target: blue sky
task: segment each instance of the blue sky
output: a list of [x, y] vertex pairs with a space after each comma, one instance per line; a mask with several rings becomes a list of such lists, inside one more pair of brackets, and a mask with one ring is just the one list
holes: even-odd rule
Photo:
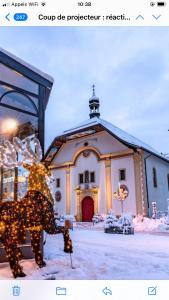
[[0, 29], [0, 46], [25, 60], [38, 68], [54, 77], [55, 80], [51, 96], [46, 113], [46, 148], [61, 129], [67, 129], [71, 126], [88, 118], [89, 111], [88, 104], [88, 100], [91, 96], [91, 87], [93, 83], [96, 85], [96, 93], [100, 98], [101, 105], [100, 109], [101, 113], [101, 117], [111, 122], [115, 125], [129, 132], [161, 152], [165, 153], [169, 153], [169, 132], [167, 131], [169, 127], [169, 27], [106, 27], [23, 27], [3, 28]]

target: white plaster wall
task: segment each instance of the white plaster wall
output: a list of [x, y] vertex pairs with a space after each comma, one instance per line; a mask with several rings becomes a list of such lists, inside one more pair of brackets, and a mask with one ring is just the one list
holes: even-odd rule
[[[147, 170], [147, 182], [148, 186], [149, 206], [149, 211], [150, 217], [152, 214], [152, 202], [156, 201], [157, 203], [157, 210], [160, 211], [166, 211], [167, 209], [167, 203], [166, 199], [169, 198], [168, 184], [167, 179], [167, 174], [169, 174], [169, 163], [166, 162], [152, 155], [146, 160]], [[156, 189], [153, 185], [153, 178], [152, 171], [153, 167], [155, 167], [157, 172], [157, 187]]]
[[[76, 193], [75, 189], [79, 184], [79, 173], [82, 173], [87, 170], [90, 172], [95, 172], [95, 183], [90, 184], [90, 188], [94, 185], [99, 186], [98, 197], [98, 212], [106, 215], [106, 176], [105, 165], [104, 161], [97, 162], [98, 160], [94, 153], [91, 152], [89, 157], [85, 158], [82, 153], [78, 158], [75, 166], [71, 168], [70, 173], [70, 188], [71, 210], [71, 214], [77, 215]], [[135, 191], [134, 163], [132, 157], [128, 157], [124, 158], [116, 159], [111, 160], [111, 164], [112, 194], [116, 191], [118, 187], [119, 177], [119, 169], [126, 168], [126, 181], [121, 181], [122, 184], [126, 184], [129, 190], [129, 195], [124, 203], [124, 212], [130, 212], [135, 215], [136, 214]], [[61, 178], [61, 188], [55, 188], [55, 191], [60, 190], [62, 194], [62, 200], [57, 205], [59, 214], [66, 214], [66, 173], [64, 169], [53, 170], [53, 174], [55, 178]], [[117, 214], [121, 214], [121, 208], [120, 203], [116, 200], [112, 200], [113, 204], [113, 211]], [[82, 183], [81, 187], [83, 190], [84, 186]]]
[[[78, 158], [74, 167], [71, 167], [70, 173], [71, 203], [71, 214], [77, 214], [76, 193], [75, 189], [79, 184], [79, 173], [82, 173], [87, 170], [90, 172], [95, 172], [95, 178], [96, 180], [95, 185], [99, 187], [98, 196], [98, 209], [99, 213], [106, 214], [106, 176], [105, 165], [104, 161], [98, 161], [98, 160], [95, 154], [91, 152], [89, 157], [85, 158], [82, 153]], [[102, 154], [124, 151], [128, 149], [127, 147], [122, 144], [106, 132], [93, 135], [87, 138], [81, 138], [71, 142], [67, 142], [61, 149], [55, 158], [52, 164], [56, 165], [64, 163], [72, 160], [76, 152], [83, 147], [85, 142], [88, 142], [89, 146], [97, 148], [100, 152]], [[117, 190], [119, 177], [119, 172], [117, 171], [121, 168], [126, 168], [127, 174], [127, 178], [126, 182], [121, 182], [128, 186], [129, 190], [129, 195], [124, 204], [124, 210], [130, 213], [136, 214], [135, 195], [134, 163], [132, 158], [128, 157], [127, 158], [117, 159], [112, 160], [111, 165], [112, 163], [112, 193]], [[59, 169], [54, 171], [54, 177], [61, 177], [61, 187], [62, 199], [61, 203], [58, 203], [58, 208], [60, 213], [66, 213], [66, 177], [65, 170]], [[121, 210], [120, 205], [115, 199], [114, 202], [114, 209], [116, 214], [120, 214]], [[80, 188], [85, 188], [82, 184]], [[91, 186], [95, 184], [90, 184]]]
[[[86, 170], [90, 172], [94, 171], [95, 173], [95, 184], [98, 185], [99, 183], [99, 167], [98, 160], [95, 154], [91, 152], [89, 156], [90, 157], [84, 157], [83, 154], [79, 155], [78, 159], [77, 159], [73, 174], [75, 180], [74, 181], [75, 186], [76, 188], [79, 184], [79, 180], [78, 175], [80, 173], [84, 173]], [[83, 183], [82, 186], [81, 184], [82, 188], [83, 188]]]
[[[79, 184], [79, 173], [83, 173], [87, 170], [90, 172], [95, 172], [95, 183], [90, 183], [89, 186], [91, 187], [95, 185], [99, 187], [98, 198], [98, 210], [101, 214], [106, 212], [106, 207], [105, 186], [105, 173], [104, 162], [98, 162], [98, 160], [94, 153], [91, 152], [89, 157], [86, 158], [81, 154], [78, 158], [76, 162], [76, 167], [72, 168], [71, 175], [71, 180], [72, 200], [72, 213], [77, 213], [76, 208], [76, 196], [75, 189]], [[81, 188], [83, 189], [84, 188], [84, 184], [80, 184]]]
[[88, 142], [89, 146], [95, 147], [99, 150], [101, 154], [104, 154], [112, 152], [124, 151], [128, 148], [114, 138], [108, 133], [106, 132], [102, 132], [104, 133], [95, 134], [89, 137], [77, 139], [76, 141], [68, 142], [62, 146], [61, 150], [59, 152], [53, 161], [54, 164], [60, 164], [65, 162], [72, 161], [74, 155], [78, 150], [79, 149], [83, 147], [85, 142]]
[[62, 198], [60, 202], [56, 202], [57, 212], [60, 214], [66, 214], [66, 171], [63, 169], [59, 169], [57, 170], [53, 170], [52, 173], [52, 177], [53, 175], [55, 179], [58, 178], [60, 178], [60, 184], [61, 182], [60, 188], [56, 188], [56, 181], [54, 181], [53, 188], [55, 194], [56, 191], [60, 191], [62, 195]]
[[[124, 158], [114, 159], [111, 161], [111, 165], [112, 187], [112, 194], [117, 191], [118, 187], [119, 177], [119, 169], [126, 169], [126, 180], [124, 181], [120, 181], [121, 184], [125, 184], [128, 188], [129, 190], [129, 194], [125, 201], [124, 202], [124, 212], [131, 213], [134, 215], [136, 214], [136, 200], [135, 183], [134, 166], [134, 162], [132, 157], [128, 157]], [[121, 206], [120, 201], [113, 199], [113, 210], [117, 215], [121, 214]]]

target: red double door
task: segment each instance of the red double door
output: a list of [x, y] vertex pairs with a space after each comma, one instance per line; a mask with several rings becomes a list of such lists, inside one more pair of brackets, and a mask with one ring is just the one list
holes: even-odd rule
[[94, 215], [94, 202], [92, 198], [88, 196], [86, 196], [82, 201], [82, 221], [85, 222], [91, 222]]

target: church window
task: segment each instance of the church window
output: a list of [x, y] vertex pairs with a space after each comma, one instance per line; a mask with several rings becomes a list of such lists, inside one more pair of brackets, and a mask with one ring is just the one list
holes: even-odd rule
[[89, 183], [89, 171], [85, 171], [84, 173], [85, 179], [85, 183]]
[[157, 173], [156, 168], [153, 168], [153, 184], [154, 188], [157, 188]]
[[169, 174], [167, 174], [167, 178], [168, 188], [169, 191]]
[[57, 178], [56, 181], [56, 187], [59, 188], [60, 186], [60, 178]]
[[90, 175], [90, 182], [93, 183], [95, 182], [95, 172], [91, 172]]
[[120, 169], [119, 172], [119, 179], [120, 181], [125, 180], [126, 180], [126, 169]]
[[83, 184], [84, 182], [84, 176], [82, 172], [80, 175], [79, 173], [79, 184]]

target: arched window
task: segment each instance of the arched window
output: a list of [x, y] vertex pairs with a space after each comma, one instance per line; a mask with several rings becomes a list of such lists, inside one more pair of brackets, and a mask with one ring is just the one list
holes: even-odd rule
[[19, 109], [26, 112], [36, 114], [38, 113], [38, 111], [33, 99], [30, 97], [22, 93], [12, 90], [4, 93], [0, 98], [0, 102], [3, 104], [5, 104], [17, 109]]
[[153, 184], [154, 188], [157, 188], [157, 172], [155, 166], [153, 169]]

